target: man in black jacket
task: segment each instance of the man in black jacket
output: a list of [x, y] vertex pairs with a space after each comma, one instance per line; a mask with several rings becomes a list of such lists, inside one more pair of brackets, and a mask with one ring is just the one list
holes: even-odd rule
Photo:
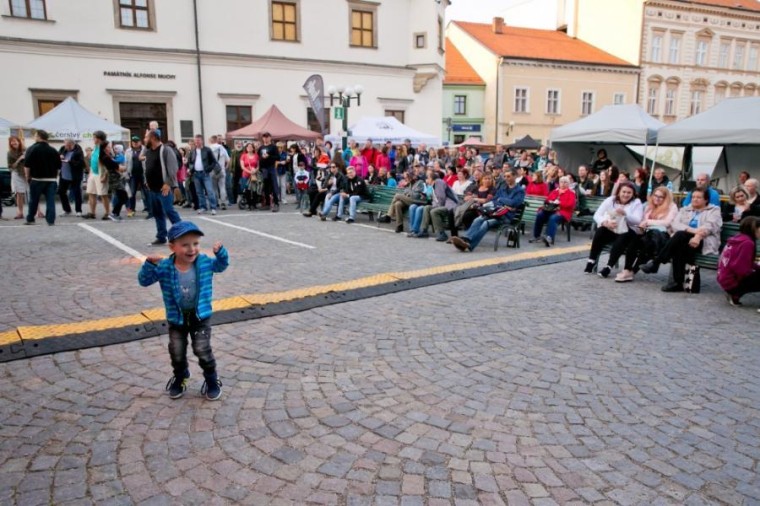
[[74, 197], [76, 216], [81, 217], [82, 213], [82, 181], [85, 164], [83, 149], [71, 139], [66, 139], [62, 148], [58, 151], [62, 161], [60, 181], [58, 193], [64, 212], [64, 217], [70, 215], [72, 211], [68, 196], [70, 190]]
[[26, 177], [30, 185], [30, 197], [27, 216], [25, 225], [34, 225], [41, 194], [45, 194], [46, 206], [46, 222], [51, 226], [55, 224], [56, 211], [55, 196], [57, 188], [57, 182], [58, 172], [61, 167], [61, 158], [57, 151], [48, 144], [48, 133], [43, 130], [36, 130], [35, 135], [35, 143], [26, 152], [24, 160]]
[[271, 205], [271, 212], [278, 212], [280, 203], [279, 199], [280, 191], [278, 183], [277, 170], [275, 164], [280, 158], [279, 152], [277, 148], [272, 142], [271, 136], [268, 132], [264, 132], [261, 136], [263, 143], [258, 149], [259, 161], [259, 167], [263, 180], [263, 191], [268, 205]]
[[345, 222], [349, 224], [355, 221], [357, 204], [369, 198], [369, 194], [367, 185], [363, 178], [357, 175], [354, 167], [350, 165], [347, 169], [347, 176], [341, 189], [340, 197], [336, 218], [340, 220], [343, 215], [344, 205], [347, 199], [349, 203], [349, 217]]
[[210, 206], [212, 216], [216, 214], [217, 204], [216, 195], [214, 191], [211, 175], [217, 164], [216, 159], [211, 149], [204, 145], [204, 140], [202, 135], [196, 135], [194, 139], [194, 149], [188, 153], [188, 168], [193, 174], [193, 181], [196, 191], [199, 205], [198, 214], [204, 214], [208, 209], [206, 201], [208, 197], [208, 206]]

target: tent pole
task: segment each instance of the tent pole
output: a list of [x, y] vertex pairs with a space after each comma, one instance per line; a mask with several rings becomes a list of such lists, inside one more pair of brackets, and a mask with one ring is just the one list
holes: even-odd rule
[[650, 195], [652, 191], [652, 185], [653, 175], [655, 168], [656, 157], [657, 157], [659, 145], [659, 140], [657, 140], [656, 143], [654, 155], [651, 162], [651, 168], [650, 172], [649, 183], [647, 191], [647, 195]]
[[642, 163], [642, 165], [646, 170], [647, 164], [647, 155], [648, 143], [648, 139], [645, 139], [644, 151]]

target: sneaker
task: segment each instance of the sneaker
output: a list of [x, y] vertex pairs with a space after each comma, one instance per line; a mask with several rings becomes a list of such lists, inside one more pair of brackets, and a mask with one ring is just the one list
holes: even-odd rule
[[134, 211], [130, 211], [127, 213], [127, 217], [130, 218], [134, 217], [135, 216], [135, 212]]
[[79, 218], [83, 217], [83, 214], [81, 212], [77, 212], [76, 215], [76, 217], [81, 217]]
[[189, 370], [187, 368], [185, 372], [181, 378], [174, 376], [169, 380], [166, 386], [166, 389], [169, 393], [170, 399], [177, 399], [182, 397], [187, 388], [187, 382], [191, 375]]
[[303, 216], [309, 218], [313, 216], [314, 215], [310, 212], [305, 212], [307, 213], [303, 213]]
[[155, 247], [164, 245], [168, 242], [165, 240], [162, 241], [157, 239], [148, 244], [150, 245], [148, 246], [153, 246]]
[[64, 217], [68, 217], [72, 215], [72, 213], [70, 212], [63, 212], [62, 215]]
[[634, 275], [633, 271], [625, 270], [624, 270], [619, 273], [618, 274], [615, 279], [615, 282], [621, 283], [628, 282], [632, 282], [634, 278]]
[[662, 287], [661, 291], [669, 293], [683, 292], [683, 287], [681, 284], [673, 282], [674, 283], [669, 283]]
[[726, 293], [726, 298], [728, 303], [732, 306], [737, 307], [741, 307], [742, 305], [739, 298], [728, 293]]
[[109, 219], [112, 221], [116, 222], [120, 220], [120, 217], [116, 216], [112, 213], [111, 213], [107, 215], [107, 219]]
[[609, 266], [605, 266], [598, 274], [600, 277], [605, 278], [609, 277], [610, 273], [611, 273], [611, 269]]
[[110, 219], [110, 214], [106, 215], [105, 215], [102, 217], [101, 218], [102, 221], [106, 221]]
[[35, 225], [35, 222], [33, 221], [26, 221], [22, 224], [27, 225]]
[[553, 239], [547, 236], [543, 236], [543, 241], [546, 247], [551, 247], [553, 244]]
[[332, 218], [332, 221], [341, 221], [342, 219], [338, 216], [337, 215]]
[[453, 237], [452, 239], [452, 243], [459, 251], [464, 252], [470, 250], [470, 246], [468, 242], [463, 239], [459, 237]]
[[274, 205], [271, 210], [271, 212], [275, 213], [279, 211], [279, 205]]
[[535, 237], [529, 240], [528, 242], [531, 243], [537, 243], [542, 241], [544, 237], [540, 236], [539, 237]]
[[355, 222], [355, 220], [351, 218], [348, 218], [346, 221], [347, 224], [350, 224]]
[[416, 234], [416, 238], [425, 239], [430, 237], [429, 233], [425, 231], [419, 232], [421, 233]]
[[413, 238], [417, 237], [417, 233], [416, 233], [412, 231], [412, 232], [407, 233], [406, 236], [408, 238]]
[[222, 205], [221, 203], [221, 210], [227, 210], [227, 205], [223, 203]]
[[205, 395], [206, 399], [212, 401], [217, 400], [221, 397], [222, 393], [222, 383], [217, 377], [216, 372], [212, 374], [207, 376], [204, 374], [205, 379], [203, 384], [201, 388], [201, 395]]
[[199, 215], [205, 214], [206, 210], [204, 209], [198, 209], [197, 212], [198, 216]]
[[448, 241], [448, 237], [446, 233], [444, 232], [440, 232], [436, 238], [436, 241], [439, 242], [443, 242]]
[[391, 221], [391, 220], [390, 216], [386, 215], [377, 219], [378, 222], [381, 223], [390, 223]]
[[326, 215], [322, 214], [324, 213], [319, 212], [318, 214], [321, 221], [326, 221]]
[[212, 209], [211, 211], [211, 215], [216, 215], [217, 213], [216, 209]]
[[647, 274], [655, 274], [657, 273], [660, 265], [653, 260], [650, 260], [645, 264], [641, 266], [641, 271]]
[[593, 273], [594, 267], [596, 263], [594, 260], [588, 260], [584, 270], [584, 274], [589, 274]]
[[395, 229], [395, 233], [402, 233], [404, 228], [402, 224], [399, 224]]

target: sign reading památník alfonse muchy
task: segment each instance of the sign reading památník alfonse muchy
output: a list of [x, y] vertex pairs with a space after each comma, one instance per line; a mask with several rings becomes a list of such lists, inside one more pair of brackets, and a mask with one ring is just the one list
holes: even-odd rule
[[107, 77], [123, 77], [134, 78], [157, 79], [164, 79], [171, 80], [176, 79], [176, 75], [172, 74], [143, 73], [136, 73], [125, 71], [103, 71], [103, 75]]

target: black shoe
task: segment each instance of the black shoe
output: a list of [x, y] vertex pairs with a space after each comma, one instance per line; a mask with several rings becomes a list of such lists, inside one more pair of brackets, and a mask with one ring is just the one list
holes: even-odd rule
[[279, 210], [279, 205], [274, 205], [272, 208], [271, 212], [278, 212]]
[[339, 221], [343, 220], [339, 216], [335, 215], [332, 219], [332, 221]]
[[348, 218], [346, 221], [347, 224], [350, 224], [355, 222], [355, 220], [351, 218]]
[[658, 271], [659, 267], [659, 263], [653, 260], [650, 260], [645, 264], [640, 267], [641, 271], [647, 274], [656, 274]]
[[382, 223], [390, 223], [391, 221], [391, 220], [390, 216], [386, 215], [385, 216], [379, 217], [377, 220], [377, 222]]
[[446, 233], [445, 232], [441, 232], [437, 235], [436, 240], [438, 242], [444, 242], [448, 240], [448, 237]]
[[212, 401], [217, 400], [221, 397], [222, 393], [222, 382], [218, 378], [216, 372], [208, 375], [204, 373], [205, 380], [201, 388], [201, 394], [205, 395], [206, 399]]
[[601, 271], [599, 271], [598, 275], [603, 278], [607, 278], [610, 274], [611, 273], [611, 269], [609, 266], [605, 266]]
[[396, 233], [402, 233], [404, 229], [402, 224], [400, 224], [396, 227], [395, 232]]
[[588, 260], [584, 270], [585, 275], [586, 274], [592, 274], [596, 263], [594, 260]]
[[189, 379], [191, 375], [189, 370], [187, 368], [184, 373], [181, 377], [173, 376], [166, 385], [166, 389], [169, 393], [170, 399], [177, 399], [183, 396], [184, 392], [186, 391], [188, 379]]
[[303, 213], [303, 216], [308, 218], [313, 217], [313, 213], [309, 212], [305, 213]]
[[425, 239], [430, 237], [428, 232], [424, 231], [420, 232], [421, 233], [416, 234], [416, 238]]
[[35, 225], [35, 222], [33, 221], [26, 221], [22, 224], [27, 225]]
[[[673, 282], [674, 283], [669, 283], [661, 288], [661, 291], [671, 293], [679, 292], [683, 292], [683, 288], [682, 284], [677, 283]], [[643, 271], [643, 266], [642, 269]]]
[[148, 244], [151, 246], [161, 246], [167, 244], [167, 241], [165, 240], [159, 240], [157, 239]]

